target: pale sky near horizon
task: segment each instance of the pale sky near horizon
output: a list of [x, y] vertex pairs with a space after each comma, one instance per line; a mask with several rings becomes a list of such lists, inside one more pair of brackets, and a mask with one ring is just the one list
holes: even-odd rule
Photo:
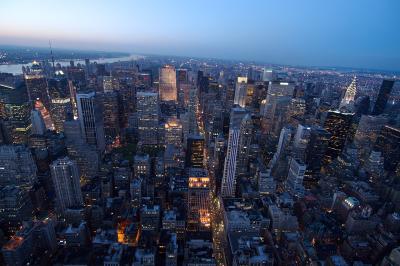
[[301, 65], [355, 67], [394, 70], [400, 71], [400, 0], [337, 0], [333, 1], [315, 0], [188, 0], [149, 0], [145, 1], [125, 0], [82, 0], [57, 1], [45, 0], [0, 0], [0, 44], [32, 45], [46, 47], [51, 38], [54, 47], [65, 48], [122, 51], [137, 53], [161, 54], [247, 60], [254, 60], [271, 63]]

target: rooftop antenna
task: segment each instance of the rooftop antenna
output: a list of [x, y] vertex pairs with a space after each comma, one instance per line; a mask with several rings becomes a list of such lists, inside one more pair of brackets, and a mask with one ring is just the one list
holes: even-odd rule
[[53, 53], [52, 48], [51, 40], [49, 40], [49, 44], [51, 56], [52, 61], [53, 73], [54, 75], [55, 71], [55, 65]]

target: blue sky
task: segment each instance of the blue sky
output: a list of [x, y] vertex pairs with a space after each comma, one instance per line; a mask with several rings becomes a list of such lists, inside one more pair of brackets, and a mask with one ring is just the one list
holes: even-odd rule
[[274, 63], [302, 65], [329, 66], [344, 66], [396, 70], [400, 70], [400, 0], [336, 0], [332, 1], [316, 0], [189, 0], [144, 0], [140, 1], [130, 0], [80, 0], [57, 1], [43, 0], [0, 0], [0, 44], [9, 44], [46, 46], [51, 38], [54, 47], [124, 51], [142, 53], [164, 54], [251, 60]]

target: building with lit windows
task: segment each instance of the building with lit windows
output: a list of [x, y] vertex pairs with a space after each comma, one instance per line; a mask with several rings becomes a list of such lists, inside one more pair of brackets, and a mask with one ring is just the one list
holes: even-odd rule
[[76, 162], [72, 160], [67, 157], [60, 159], [53, 162], [50, 166], [51, 175], [53, 183], [56, 196], [57, 205], [61, 213], [64, 213], [68, 208], [73, 207], [78, 207], [83, 205], [83, 199], [81, 190], [80, 181], [79, 171]]
[[273, 134], [277, 135], [280, 131], [286, 118], [288, 108], [289, 108], [292, 97], [293, 99], [294, 87], [294, 83], [291, 82], [273, 81], [269, 83], [267, 95], [264, 106], [263, 111], [261, 115], [263, 116], [262, 123], [262, 127], [264, 132]]
[[169, 118], [165, 124], [165, 136], [164, 141], [165, 139], [165, 145], [169, 145], [170, 144], [180, 148], [182, 147], [182, 143], [183, 133], [182, 124], [180, 120], [176, 118]]
[[234, 104], [239, 105], [239, 106], [244, 108], [246, 106], [247, 90], [247, 77], [238, 77], [236, 82], [235, 89]]
[[186, 154], [185, 167], [190, 168], [202, 168], [204, 164], [204, 149], [205, 141], [203, 136], [197, 135], [190, 135], [187, 139], [187, 147]]
[[143, 177], [148, 177], [150, 174], [150, 158], [148, 154], [138, 154], [134, 156], [134, 176], [136, 177], [145, 176]]
[[397, 166], [400, 161], [400, 129], [392, 126], [386, 125], [382, 129], [378, 137], [376, 142], [375, 149], [381, 152], [384, 159], [384, 164], [385, 170], [390, 171], [395, 171]]
[[345, 145], [347, 138], [350, 133], [350, 129], [352, 121], [354, 114], [352, 113], [346, 113], [338, 111], [328, 111], [324, 120], [323, 128], [331, 134], [330, 140], [329, 141], [327, 150], [325, 154], [324, 161], [325, 164], [329, 164], [333, 160], [341, 153]]
[[245, 133], [248, 124], [249, 116], [245, 109], [240, 107], [236, 107], [232, 109], [230, 121], [229, 134], [227, 149], [224, 165], [223, 178], [222, 176], [221, 195], [224, 197], [231, 197], [235, 196], [236, 188], [236, 183], [239, 172], [238, 162], [240, 162], [241, 154], [245, 151], [240, 149], [242, 141], [241, 138], [245, 137], [244, 131]]
[[138, 126], [138, 130], [139, 140], [142, 145], [157, 146], [158, 144], [158, 137], [159, 117], [159, 113], [158, 94], [150, 92], [137, 92], [137, 108]]
[[210, 230], [211, 217], [210, 214], [210, 178], [206, 169], [200, 168], [189, 168], [188, 193], [188, 230], [193, 231], [197, 231]]
[[176, 74], [175, 67], [168, 65], [165, 66], [161, 68], [160, 67], [159, 76], [159, 90], [160, 100], [163, 101], [177, 101], [177, 95], [178, 97], [177, 88]]

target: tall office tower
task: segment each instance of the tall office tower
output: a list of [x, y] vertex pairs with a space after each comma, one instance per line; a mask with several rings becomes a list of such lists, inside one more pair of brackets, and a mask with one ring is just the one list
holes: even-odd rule
[[323, 124], [323, 128], [328, 131], [331, 135], [326, 153], [324, 159], [324, 164], [328, 164], [334, 160], [341, 153], [343, 149], [348, 136], [349, 137], [352, 120], [354, 113], [345, 113], [338, 111], [333, 111], [331, 110], [324, 114], [326, 115], [325, 120]]
[[383, 113], [385, 108], [391, 92], [395, 81], [393, 80], [383, 80], [381, 87], [380, 87], [378, 95], [374, 106], [371, 114], [374, 115], [379, 115]]
[[48, 81], [49, 87], [49, 93], [51, 102], [50, 103], [50, 116], [53, 123], [56, 131], [59, 132], [65, 131], [63, 127], [68, 115], [73, 113], [70, 90], [67, 79], [60, 75], [55, 78]]
[[375, 147], [376, 150], [381, 152], [384, 159], [384, 164], [385, 170], [390, 171], [395, 171], [397, 167], [400, 160], [400, 129], [387, 125], [382, 128], [382, 129], [377, 139]]
[[225, 87], [224, 85], [225, 99], [224, 100], [225, 106], [224, 106], [227, 111], [232, 109], [234, 104], [235, 92], [235, 84], [233, 80], [228, 80], [228, 81]]
[[212, 182], [213, 189], [216, 194], [220, 194], [219, 193], [221, 189], [221, 184], [223, 173], [224, 164], [225, 152], [225, 140], [222, 133], [220, 133], [218, 137], [215, 138], [214, 145], [214, 150], [212, 158], [214, 159], [210, 160], [210, 161], [213, 165], [212, 166], [214, 179]]
[[29, 101], [27, 92], [25, 84], [21, 83], [14, 86], [8, 86], [0, 85], [0, 100], [3, 107], [2, 109], [1, 118], [3, 121], [5, 129], [4, 135], [4, 142], [7, 143], [23, 144], [28, 142], [29, 135], [31, 134], [31, 126], [32, 128], [30, 112], [32, 108]]
[[312, 127], [309, 138], [308, 144], [305, 151], [305, 162], [307, 165], [307, 174], [305, 177], [304, 182], [306, 186], [315, 185], [318, 181], [323, 159], [327, 150], [329, 142], [331, 135], [328, 131], [320, 127]]
[[91, 145], [95, 145], [100, 152], [104, 151], [105, 146], [104, 133], [102, 113], [102, 109], [100, 105], [99, 100], [94, 91], [88, 93], [79, 93], [76, 95], [79, 121], [80, 121], [82, 134], [86, 142]]
[[180, 120], [176, 118], [169, 118], [165, 124], [165, 145], [169, 145], [170, 144], [180, 148], [182, 147], [182, 136], [183, 138], [182, 124]]
[[211, 217], [210, 216], [210, 195], [210, 178], [206, 169], [200, 168], [192, 168], [189, 170], [188, 191], [188, 231], [199, 231], [210, 230]]
[[50, 168], [51, 174], [56, 196], [57, 205], [62, 214], [70, 207], [79, 207], [83, 205], [83, 201], [81, 189], [80, 184], [80, 180], [79, 171], [76, 162], [72, 160], [67, 157], [58, 159], [51, 163]]
[[159, 77], [159, 90], [160, 100], [163, 101], [177, 101], [177, 91], [176, 76], [176, 72], [174, 67], [169, 65], [163, 66], [165, 67], [160, 68]]
[[347, 88], [344, 96], [341, 101], [339, 108], [345, 107], [350, 105], [354, 105], [355, 98], [357, 90], [357, 79], [355, 75], [351, 83]]
[[190, 168], [202, 168], [204, 165], [204, 150], [205, 140], [203, 136], [199, 135], [189, 135], [187, 139], [187, 147], [186, 152], [185, 167]]
[[375, 143], [377, 138], [383, 127], [387, 122], [387, 118], [382, 116], [378, 116], [362, 115], [359, 122], [354, 138], [354, 143], [357, 148], [362, 151], [362, 155], [368, 156]]
[[239, 105], [239, 106], [244, 108], [246, 106], [247, 90], [247, 77], [237, 77], [237, 80], [235, 85], [235, 89], [234, 104]]
[[36, 101], [38, 100], [42, 102], [45, 106], [46, 108], [50, 108], [47, 83], [45, 76], [42, 73], [38, 72], [32, 72], [28, 74], [25, 74], [25, 81], [28, 93], [30, 103], [32, 104]]
[[273, 71], [272, 69], [265, 68], [263, 69], [263, 73], [262, 80], [265, 82], [269, 82], [273, 80]]
[[139, 141], [143, 144], [141, 145], [157, 146], [158, 142], [159, 113], [158, 94], [150, 92], [137, 92], [137, 109], [138, 125], [138, 129]]
[[280, 159], [281, 155], [286, 154], [291, 142], [291, 140], [293, 136], [292, 128], [290, 127], [283, 127], [281, 131], [280, 136], [278, 142], [277, 150], [276, 153], [278, 159], [279, 157]]
[[286, 183], [285, 185], [289, 192], [290, 193], [298, 197], [302, 197], [304, 194], [304, 190], [303, 181], [307, 166], [300, 160], [299, 159], [291, 158], [290, 160], [288, 176], [287, 177]]
[[32, 134], [43, 135], [46, 131], [46, 127], [43, 118], [41, 114], [38, 110], [34, 109], [31, 112], [31, 117], [32, 127], [31, 132]]
[[273, 81], [269, 83], [269, 86], [265, 103], [264, 111], [261, 115], [263, 116], [262, 123], [263, 132], [277, 135], [280, 131], [285, 121], [286, 115], [287, 110], [290, 105], [290, 102], [293, 96], [294, 90], [294, 83], [288, 82]]
[[104, 132], [107, 139], [114, 140], [116, 137], [120, 135], [120, 123], [119, 100], [118, 93], [116, 92], [110, 91], [112, 92], [106, 92], [102, 95], [103, 105], [103, 110]]
[[253, 121], [251, 118], [250, 114], [248, 114], [241, 120], [239, 142], [237, 160], [236, 172], [238, 177], [246, 176], [248, 173], [248, 169], [250, 157], [249, 156], [250, 148], [252, 140], [253, 132]]
[[311, 130], [312, 132], [311, 127], [299, 124], [297, 128], [296, 135], [295, 133], [293, 144], [294, 153], [296, 154], [297, 158], [300, 158], [304, 160], [305, 156], [305, 152], [310, 140]]
[[28, 189], [32, 187], [37, 180], [37, 168], [34, 160], [32, 156], [31, 152], [27, 147], [20, 145], [2, 145], [0, 148], [0, 187], [9, 185], [13, 185]]
[[221, 195], [224, 197], [234, 197], [236, 190], [236, 183], [238, 175], [237, 166], [238, 159], [239, 153], [240, 141], [242, 125], [242, 121], [247, 121], [247, 119], [244, 119], [247, 115], [246, 109], [238, 107], [233, 107], [231, 114], [229, 130], [229, 135], [226, 155], [224, 165], [224, 169], [222, 181]]
[[186, 69], [178, 69], [176, 70], [177, 74], [177, 82], [178, 98], [179, 102], [182, 107], [186, 107], [188, 105], [189, 101], [189, 91], [191, 87], [191, 85], [189, 81], [188, 70]]
[[198, 125], [196, 117], [196, 115], [198, 112], [199, 105], [198, 102], [198, 91], [195, 87], [190, 89], [189, 96], [188, 113], [187, 111], [188, 116], [187, 118], [189, 134], [198, 134]]

